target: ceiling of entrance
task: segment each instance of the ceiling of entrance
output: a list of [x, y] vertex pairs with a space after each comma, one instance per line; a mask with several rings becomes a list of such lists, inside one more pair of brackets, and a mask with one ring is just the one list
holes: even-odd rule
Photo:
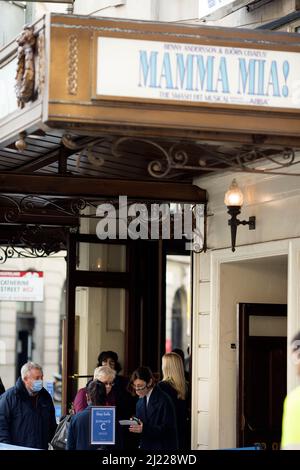
[[142, 137], [104, 135], [90, 136], [82, 136], [74, 134], [67, 134], [60, 130], [52, 130], [47, 133], [40, 131], [33, 134], [21, 136], [16, 142], [0, 149], [0, 172], [27, 174], [62, 175], [92, 177], [104, 179], [117, 179], [147, 181], [155, 181], [191, 182], [194, 177], [228, 170], [267, 173], [285, 173], [288, 167], [296, 165], [293, 174], [299, 172], [297, 164], [300, 160], [297, 147], [289, 147], [285, 141], [281, 146], [279, 137], [277, 145], [267, 144], [257, 137], [250, 143], [220, 140], [216, 134], [213, 141], [205, 140], [189, 140], [165, 139]]

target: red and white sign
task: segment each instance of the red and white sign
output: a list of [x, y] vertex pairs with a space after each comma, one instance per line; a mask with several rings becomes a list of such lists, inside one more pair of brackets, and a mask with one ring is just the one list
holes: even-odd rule
[[11, 301], [43, 301], [44, 297], [43, 292], [44, 283], [43, 272], [39, 271], [0, 271], [0, 300]]

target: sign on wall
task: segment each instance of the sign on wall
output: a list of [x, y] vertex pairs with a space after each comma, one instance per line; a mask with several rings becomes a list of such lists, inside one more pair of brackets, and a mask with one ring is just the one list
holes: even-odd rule
[[39, 271], [0, 271], [0, 300], [11, 301], [43, 301], [43, 272]]
[[300, 54], [292, 52], [221, 46], [178, 43], [99, 37], [98, 44], [96, 93], [102, 97], [124, 97], [170, 101], [183, 101], [193, 103], [203, 102], [221, 105], [240, 105], [285, 108], [300, 108]]
[[[228, 12], [232, 12], [236, 9], [248, 3], [248, 1], [236, 0], [199, 0], [199, 19], [206, 17], [215, 13], [217, 14], [217, 17], [222, 17], [222, 14], [226, 14]], [[213, 19], [215, 19], [215, 15], [213, 15]]]
[[103, 406], [96, 406], [91, 408], [90, 431], [90, 439], [91, 445], [98, 445], [115, 444], [115, 407]]

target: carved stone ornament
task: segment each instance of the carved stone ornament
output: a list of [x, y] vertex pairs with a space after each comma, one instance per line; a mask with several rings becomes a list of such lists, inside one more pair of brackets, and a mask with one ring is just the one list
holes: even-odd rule
[[18, 45], [17, 64], [16, 83], [15, 87], [18, 105], [22, 109], [25, 104], [33, 99], [34, 93], [35, 70], [34, 63], [34, 55], [36, 40], [32, 26], [25, 26], [21, 34], [17, 40]]
[[35, 94], [38, 96], [42, 96], [45, 84], [45, 37], [44, 32], [40, 32], [36, 40], [36, 57], [35, 80]]
[[68, 93], [71, 95], [76, 95], [78, 90], [78, 45], [79, 45], [77, 36], [72, 34], [69, 38], [68, 59], [68, 76], [67, 81]]

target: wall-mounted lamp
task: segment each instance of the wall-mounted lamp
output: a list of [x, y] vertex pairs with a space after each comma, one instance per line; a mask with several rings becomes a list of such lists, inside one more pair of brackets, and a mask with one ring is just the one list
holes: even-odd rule
[[235, 251], [236, 238], [237, 226], [241, 224], [244, 225], [249, 225], [249, 230], [254, 230], [256, 227], [256, 220], [255, 216], [251, 216], [248, 221], [244, 220], [242, 221], [237, 218], [241, 211], [241, 207], [243, 204], [243, 194], [237, 183], [234, 178], [228, 190], [225, 194], [224, 202], [228, 209], [228, 213], [231, 217], [231, 219], [227, 221], [231, 228], [231, 241], [232, 251]]

